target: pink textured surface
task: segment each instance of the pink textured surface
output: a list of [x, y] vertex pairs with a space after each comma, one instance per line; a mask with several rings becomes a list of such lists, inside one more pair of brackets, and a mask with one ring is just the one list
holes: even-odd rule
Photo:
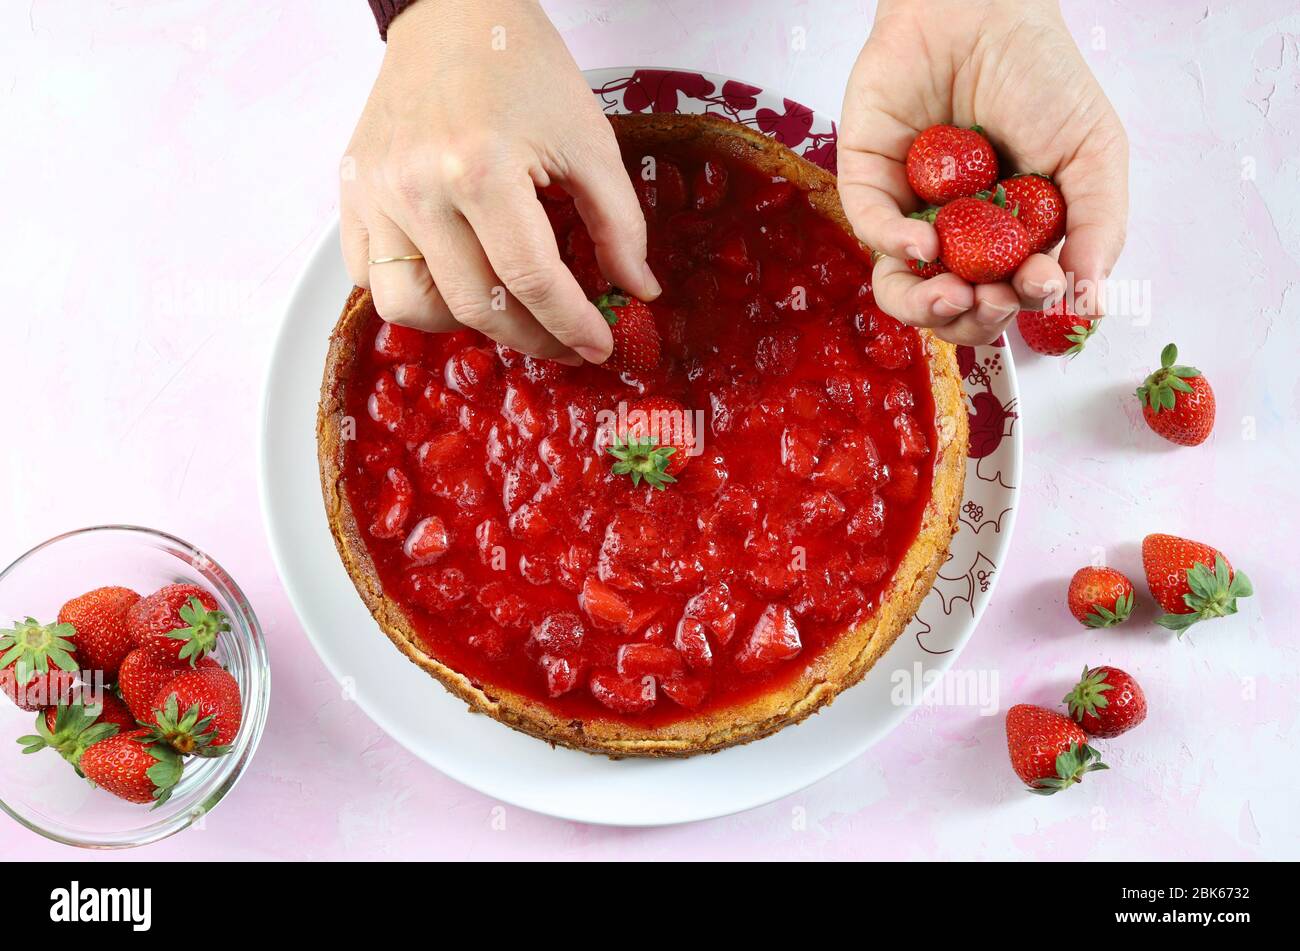
[[[1016, 539], [997, 596], [956, 669], [997, 677], [1000, 704], [1057, 701], [1085, 662], [1113, 662], [1140, 677], [1153, 707], [1146, 725], [1105, 748], [1114, 770], [1052, 800], [1023, 794], [1006, 764], [1001, 719], [969, 706], [930, 706], [849, 767], [803, 793], [742, 815], [683, 828], [632, 832], [573, 825], [502, 806], [442, 776], [387, 739], [343, 694], [316, 659], [280, 588], [260, 525], [254, 468], [261, 376], [282, 304], [314, 238], [336, 209], [335, 167], [382, 53], [365, 4], [213, 0], [129, 8], [36, 1], [0, 10], [0, 120], [11, 135], [0, 159], [9, 225], [0, 237], [0, 353], [5, 357], [8, 463], [0, 469], [0, 561], [64, 529], [117, 520], [166, 528], [210, 550], [242, 583], [268, 631], [276, 681], [271, 721], [254, 767], [204, 827], [127, 857], [281, 858], [558, 857], [1300, 858], [1300, 823], [1294, 805], [1300, 661], [1292, 620], [1300, 610], [1290, 577], [1268, 560], [1294, 532], [1300, 445], [1296, 302], [1300, 287], [1299, 17], [1289, 1], [1069, 5], [1068, 18], [1132, 138], [1133, 197], [1128, 246], [1115, 275], [1140, 289], [1143, 315], [1112, 317], [1084, 355], [1069, 365], [1016, 350], [1024, 395], [1025, 484]], [[582, 67], [643, 63], [709, 69], [770, 87], [833, 115], [870, 18], [853, 2], [668, 3], [548, 3]], [[1196, 629], [1179, 644], [1141, 619], [1114, 633], [1078, 629], [1059, 603], [1066, 579], [1097, 550], [1136, 579], [1141, 535], [1163, 529], [1222, 546], [1252, 577], [1259, 592], [1238, 617]], [[1217, 432], [1200, 450], [1174, 450], [1145, 431], [1130, 392], [1170, 338], [1212, 378], [1220, 402]], [[9, 822], [0, 825], [0, 857], [71, 855]]]

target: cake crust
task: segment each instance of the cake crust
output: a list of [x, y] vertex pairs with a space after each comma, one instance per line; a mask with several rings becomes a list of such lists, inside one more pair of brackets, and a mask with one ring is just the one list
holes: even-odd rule
[[[875, 613], [850, 629], [812, 661], [786, 686], [745, 702], [714, 709], [668, 725], [647, 727], [612, 719], [577, 720], [559, 716], [543, 704], [507, 689], [473, 681], [424, 650], [413, 623], [399, 604], [386, 596], [344, 487], [346, 413], [345, 394], [356, 367], [363, 329], [375, 313], [369, 292], [355, 287], [331, 336], [318, 410], [317, 433], [321, 481], [326, 514], [340, 557], [361, 598], [384, 633], [408, 657], [474, 710], [549, 743], [614, 757], [684, 757], [754, 741], [799, 722], [831, 702], [838, 693], [857, 683], [903, 632], [931, 588], [956, 528], [963, 488], [968, 439], [967, 418], [954, 347], [923, 329], [918, 331], [930, 374], [937, 440], [932, 489], [917, 536], [898, 565]], [[619, 140], [637, 145], [697, 143], [728, 154], [796, 184], [821, 214], [853, 234], [840, 205], [834, 176], [759, 133], [729, 121], [709, 116], [646, 115], [610, 117]]]

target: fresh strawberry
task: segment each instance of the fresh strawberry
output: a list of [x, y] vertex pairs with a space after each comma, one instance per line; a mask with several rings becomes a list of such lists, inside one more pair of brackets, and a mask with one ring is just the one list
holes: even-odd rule
[[147, 731], [140, 729], [105, 739], [88, 748], [81, 756], [81, 770], [89, 781], [124, 800], [145, 804], [153, 802], [155, 809], [167, 801], [182, 775], [183, 765], [181, 757], [167, 745], [148, 740]]
[[69, 601], [61, 608], [58, 617], [59, 622], [72, 625], [76, 632], [76, 642], [79, 662], [88, 670], [102, 670], [107, 680], [115, 679], [122, 660], [137, 644], [130, 632], [127, 622], [127, 612], [140, 598], [139, 594], [129, 588], [109, 586], [95, 589]]
[[1078, 570], [1071, 579], [1068, 590], [1067, 600], [1069, 609], [1075, 618], [1088, 627], [1099, 628], [1114, 626], [1128, 619], [1132, 610], [1134, 599], [1134, 587], [1127, 577], [1114, 568], [1088, 566]]
[[1166, 534], [1153, 534], [1145, 537], [1142, 544], [1143, 564], [1151, 594], [1166, 613], [1157, 619], [1158, 624], [1179, 634], [1200, 620], [1226, 616], [1237, 612], [1237, 599], [1253, 595], [1252, 585], [1244, 572], [1234, 571], [1222, 552], [1205, 544]]
[[1073, 356], [1080, 353], [1096, 329], [1095, 319], [1076, 316], [1063, 298], [1044, 311], [1020, 310], [1017, 321], [1022, 338], [1031, 349], [1040, 354]]
[[61, 702], [76, 684], [79, 665], [75, 644], [76, 630], [69, 624], [42, 625], [30, 617], [11, 628], [0, 630], [0, 690], [23, 709], [34, 711]]
[[[162, 689], [190, 667], [168, 659], [161, 659], [147, 650], [140, 648], [128, 654], [120, 667], [118, 685], [124, 701], [135, 719], [148, 722], [153, 700]], [[197, 663], [197, 669], [210, 669], [221, 667], [213, 657], [203, 657]]]
[[929, 205], [941, 205], [991, 188], [997, 180], [998, 166], [996, 154], [978, 125], [965, 129], [947, 125], [935, 125], [921, 132], [909, 147], [905, 163], [908, 182], [914, 193]]
[[[72, 703], [84, 706], [89, 714], [95, 716], [95, 722], [116, 725], [121, 732], [137, 729], [139, 724], [126, 705], [114, 692], [104, 691], [97, 697], [90, 695], [79, 696]], [[53, 730], [59, 707], [49, 707], [44, 711], [47, 726]]]
[[1064, 699], [1072, 716], [1090, 736], [1106, 738], [1114, 737], [1126, 732], [1141, 723], [1146, 718], [1147, 704], [1143, 691], [1131, 675], [1115, 667], [1104, 666], [1090, 669], [1086, 667], [1078, 684]]
[[926, 279], [948, 272], [948, 268], [941, 259], [927, 262], [916, 259], [909, 259], [907, 262], [910, 269], [921, 278]]
[[683, 405], [672, 399], [656, 396], [637, 400], [628, 407], [610, 445], [605, 450], [617, 460], [611, 469], [615, 474], [630, 475], [633, 486], [639, 485], [642, 479], [655, 488], [664, 490], [686, 466], [695, 443], [695, 436], [689, 413]]
[[1028, 232], [1006, 205], [1006, 194], [1000, 187], [991, 196], [984, 192], [975, 197], [959, 198], [940, 208], [918, 213], [913, 216], [934, 222], [940, 241], [940, 256], [951, 272], [974, 284], [992, 283], [1007, 280], [1028, 256], [1030, 246]]
[[1008, 711], [1006, 722], [1008, 749], [1013, 769], [1034, 794], [1052, 795], [1081, 781], [1085, 772], [1109, 768], [1100, 761], [1099, 753], [1087, 744], [1087, 736], [1078, 724], [1060, 713], [1038, 706], [1018, 703]]
[[219, 634], [229, 631], [229, 623], [214, 597], [206, 590], [194, 584], [172, 584], [164, 587], [135, 603], [128, 612], [128, 626], [137, 643], [164, 663], [189, 662], [190, 666], [215, 648]]
[[1142, 405], [1143, 415], [1149, 427], [1165, 439], [1184, 446], [1195, 446], [1205, 441], [1213, 427], [1215, 415], [1215, 398], [1211, 386], [1197, 368], [1176, 365], [1177, 347], [1170, 342], [1161, 353], [1161, 367], [1152, 373], [1136, 391]]
[[1066, 209], [1063, 196], [1050, 177], [1035, 173], [1012, 176], [999, 183], [1006, 193], [1008, 206], [1016, 209], [1018, 219], [1028, 232], [1030, 240], [1030, 253], [1044, 253], [1054, 247], [1064, 236], [1066, 221]]
[[165, 743], [183, 755], [194, 754], [204, 757], [220, 756], [228, 752], [242, 722], [242, 704], [238, 682], [222, 668], [205, 669], [183, 671], [160, 691], [152, 702], [149, 738]]
[[89, 706], [79, 700], [66, 704], [48, 707], [37, 715], [35, 723], [36, 734], [20, 737], [17, 742], [24, 747], [22, 753], [29, 754], [48, 748], [55, 750], [68, 762], [80, 771], [81, 755], [91, 746], [120, 732], [127, 732], [138, 729], [138, 725], [120, 700], [111, 694], [105, 694], [100, 706]]
[[615, 289], [597, 298], [594, 303], [611, 327], [614, 343], [612, 353], [603, 366], [618, 373], [647, 374], [659, 366], [661, 355], [661, 339], [651, 311], [645, 303]]

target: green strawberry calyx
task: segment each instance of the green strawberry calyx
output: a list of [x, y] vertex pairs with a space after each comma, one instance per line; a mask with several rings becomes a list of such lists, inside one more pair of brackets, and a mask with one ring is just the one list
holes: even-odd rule
[[620, 316], [617, 309], [628, 306], [632, 299], [617, 288], [602, 295], [593, 302], [595, 306], [611, 327], [616, 325]]
[[71, 673], [77, 672], [78, 666], [73, 656], [76, 646], [70, 639], [76, 636], [75, 626], [68, 623], [42, 625], [29, 616], [25, 621], [16, 623], [13, 628], [0, 630], [0, 670], [13, 666], [18, 686], [27, 686], [37, 675], [50, 673], [52, 663], [57, 669]]
[[1075, 356], [1083, 350], [1087, 342], [1096, 330], [1096, 321], [1089, 321], [1086, 326], [1082, 324], [1076, 324], [1071, 329], [1071, 333], [1066, 334], [1065, 338], [1072, 343], [1071, 347], [1065, 351], [1064, 355], [1070, 357]]
[[201, 716], [201, 707], [197, 704], [192, 705], [182, 714], [179, 709], [178, 693], [172, 692], [167, 697], [162, 707], [156, 710], [153, 724], [144, 724], [147, 731], [143, 739], [167, 746], [182, 755], [196, 755], [202, 757], [216, 757], [228, 753], [232, 747], [213, 745], [217, 733], [213, 716]]
[[1087, 744], [1072, 743], [1067, 750], [1060, 752], [1055, 761], [1056, 776], [1038, 779], [1030, 786], [1029, 791], [1039, 795], [1052, 795], [1082, 781], [1083, 775], [1092, 771], [1110, 768], [1100, 760], [1100, 755], [1097, 750]]
[[1195, 563], [1187, 571], [1187, 579], [1190, 591], [1182, 597], [1189, 611], [1165, 614], [1156, 619], [1156, 623], [1181, 635], [1190, 626], [1204, 619], [1223, 617], [1237, 612], [1237, 599], [1251, 596], [1254, 588], [1245, 573], [1231, 570], [1222, 555], [1216, 554], [1214, 570], [1201, 563]]
[[1192, 393], [1192, 387], [1186, 380], [1201, 376], [1201, 371], [1193, 367], [1176, 365], [1177, 351], [1175, 344], [1170, 343], [1161, 352], [1161, 367], [1148, 376], [1144, 382], [1136, 391], [1139, 400], [1157, 414], [1163, 410], [1174, 410], [1177, 392]]
[[103, 707], [87, 707], [79, 702], [57, 705], [54, 729], [49, 728], [44, 710], [37, 713], [35, 723], [36, 733], [18, 738], [17, 742], [23, 747], [22, 754], [32, 754], [48, 748], [56, 751], [81, 774], [80, 765], [82, 754], [96, 743], [116, 735], [119, 731], [118, 724], [97, 722]]
[[676, 478], [666, 472], [671, 456], [677, 452], [676, 446], [659, 446], [657, 440], [651, 437], [643, 439], [630, 439], [625, 443], [616, 438], [613, 444], [606, 449], [617, 460], [612, 467], [612, 473], [630, 476], [635, 487], [643, 480], [656, 489], [664, 490], [668, 484], [676, 482]]
[[1108, 628], [1119, 624], [1128, 619], [1131, 614], [1134, 603], [1134, 592], [1131, 590], [1115, 598], [1114, 609], [1110, 609], [1100, 602], [1093, 603], [1085, 618], [1086, 626], [1094, 628]]
[[150, 810], [156, 809], [168, 801], [175, 787], [182, 777], [184, 765], [181, 757], [175, 750], [163, 743], [154, 742], [145, 736], [134, 737], [135, 742], [149, 743], [148, 752], [156, 761], [145, 773], [154, 787], [152, 795], [154, 803]]
[[192, 668], [198, 660], [215, 650], [219, 634], [231, 631], [229, 621], [224, 611], [207, 609], [197, 597], [192, 596], [179, 610], [179, 617], [188, 625], [169, 632], [166, 637], [184, 642], [179, 655], [180, 660], [188, 660]]
[[1093, 670], [1085, 667], [1080, 680], [1069, 694], [1064, 697], [1063, 701], [1067, 706], [1072, 717], [1081, 724], [1086, 716], [1098, 717], [1098, 710], [1105, 709], [1108, 705], [1108, 700], [1104, 693], [1114, 689], [1114, 685], [1106, 682], [1109, 673], [1102, 669]]

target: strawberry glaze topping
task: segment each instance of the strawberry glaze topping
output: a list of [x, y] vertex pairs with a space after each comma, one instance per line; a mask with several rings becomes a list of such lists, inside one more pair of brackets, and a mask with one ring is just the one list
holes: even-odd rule
[[[571, 368], [498, 347], [474, 331], [429, 336], [371, 318], [345, 400], [358, 436], [346, 444], [345, 487], [386, 592], [408, 610], [428, 652], [481, 684], [510, 688], [569, 718], [611, 718], [658, 726], [760, 695], [789, 683], [849, 627], [872, 613], [920, 525], [931, 482], [936, 442], [928, 370], [917, 334], [876, 309], [870, 293], [870, 259], [835, 224], [816, 213], [796, 186], [724, 157], [678, 152], [654, 155], [657, 184], [642, 180], [643, 155], [624, 155], [647, 214], [651, 265], [666, 291], [650, 306], [663, 345], [657, 368], [637, 375], [591, 366]], [[686, 408], [693, 437], [662, 487], [617, 473], [607, 448], [619, 430], [618, 412], [647, 397]], [[594, 266], [590, 240], [568, 199], [549, 188], [542, 198], [567, 262], [593, 298], [610, 291]]]

